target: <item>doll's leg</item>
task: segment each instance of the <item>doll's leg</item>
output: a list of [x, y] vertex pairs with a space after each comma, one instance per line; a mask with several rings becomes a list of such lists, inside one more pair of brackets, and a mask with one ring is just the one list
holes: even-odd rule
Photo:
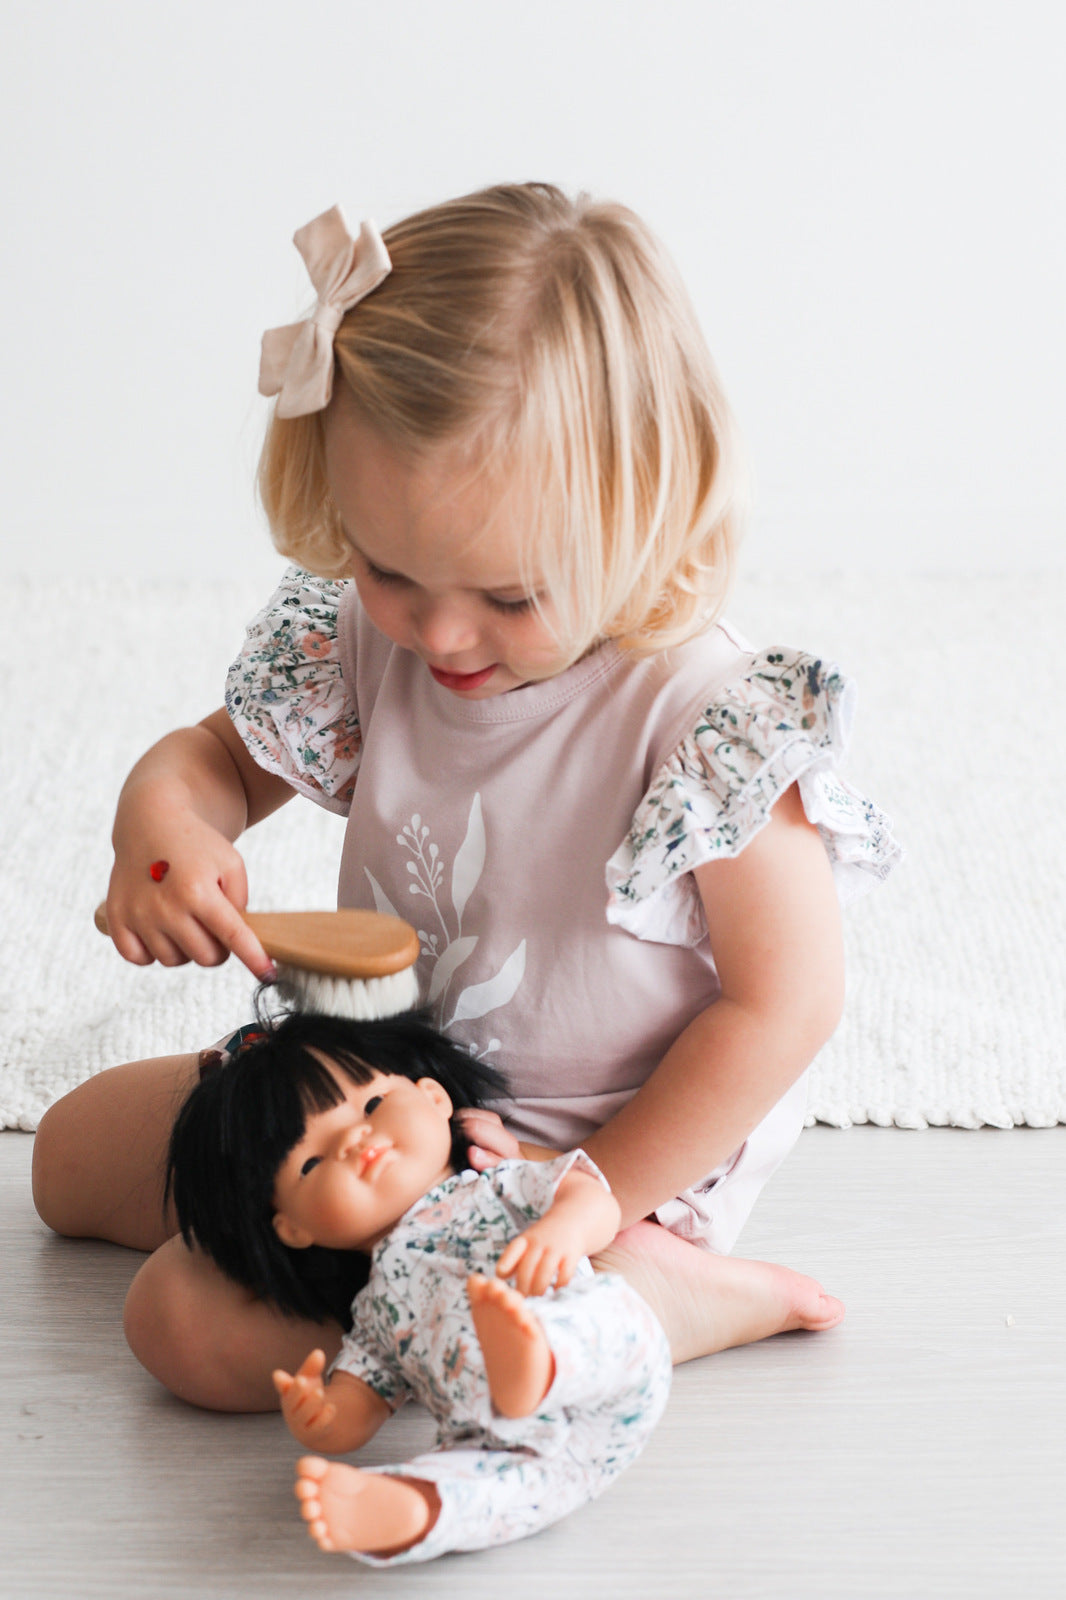
[[[317, 1457], [304, 1457], [298, 1462], [295, 1492], [310, 1535], [323, 1550], [345, 1552], [370, 1565], [387, 1566], [431, 1560], [448, 1552], [478, 1550], [531, 1535], [592, 1499], [601, 1486], [567, 1460], [546, 1461], [520, 1452], [463, 1449], [443, 1450], [373, 1472]], [[404, 1538], [393, 1537], [405, 1521], [409, 1530]]]
[[394, 1473], [369, 1472], [319, 1457], [304, 1457], [298, 1462], [295, 1490], [309, 1534], [322, 1551], [348, 1553], [385, 1562], [405, 1554], [425, 1540], [438, 1519], [441, 1502], [434, 1483]]
[[844, 1319], [844, 1304], [825, 1292], [816, 1280], [779, 1265], [713, 1254], [680, 1238], [658, 1224], [645, 1221], [623, 1231], [592, 1263], [597, 1270], [620, 1274], [652, 1307], [668, 1336], [674, 1364], [792, 1330], [827, 1331]]
[[[627, 1444], [620, 1438], [611, 1445], [612, 1458], [635, 1453], [664, 1406], [670, 1385], [669, 1354], [664, 1333], [647, 1304], [619, 1275], [583, 1276], [549, 1296], [528, 1299], [501, 1279], [473, 1275], [466, 1280], [472, 1318], [484, 1361], [489, 1393], [498, 1418], [493, 1428], [507, 1440], [513, 1433], [507, 1421], [528, 1417], [535, 1411], [558, 1413], [567, 1407], [630, 1415], [642, 1425]], [[515, 1443], [522, 1443], [521, 1425], [514, 1431]]]
[[142, 1365], [177, 1397], [207, 1409], [238, 1412], [262, 1412], [279, 1408], [271, 1376], [276, 1367], [294, 1372], [313, 1348], [322, 1348], [330, 1361], [340, 1348], [342, 1331], [336, 1322], [316, 1323], [282, 1315], [227, 1278], [201, 1251], [191, 1251], [175, 1236], [150, 1255], [132, 1282], [125, 1305], [124, 1326], [129, 1346]]
[[[442, 1449], [372, 1473], [313, 1456], [298, 1463], [296, 1493], [312, 1537], [324, 1550], [345, 1550], [372, 1565], [429, 1560], [446, 1552], [486, 1548], [530, 1535], [598, 1496], [640, 1452], [664, 1407], [670, 1388], [670, 1359], [664, 1333], [643, 1299], [620, 1278], [589, 1275], [548, 1297], [526, 1300], [507, 1285], [475, 1276], [468, 1280], [472, 1314], [492, 1384], [490, 1345], [503, 1364], [509, 1343], [522, 1363], [532, 1321], [549, 1346], [554, 1368], [549, 1387], [527, 1418], [492, 1416], [484, 1448]], [[418, 1528], [403, 1542], [392, 1535], [400, 1518], [408, 1518]], [[386, 1550], [382, 1522], [390, 1534]]]
[[467, 1291], [473, 1323], [484, 1360], [489, 1393], [495, 1409], [507, 1418], [525, 1418], [541, 1404], [553, 1383], [555, 1372], [554, 1356], [542, 1323], [523, 1295], [500, 1279], [473, 1274], [467, 1280]]
[[98, 1074], [62, 1098], [46, 1112], [36, 1133], [33, 1160], [33, 1197], [41, 1219], [56, 1232], [75, 1237], [94, 1237], [142, 1250], [155, 1249], [176, 1229], [172, 1219], [165, 1219], [162, 1204], [163, 1167], [171, 1126], [184, 1095], [196, 1079], [198, 1056], [189, 1054], [125, 1064]]

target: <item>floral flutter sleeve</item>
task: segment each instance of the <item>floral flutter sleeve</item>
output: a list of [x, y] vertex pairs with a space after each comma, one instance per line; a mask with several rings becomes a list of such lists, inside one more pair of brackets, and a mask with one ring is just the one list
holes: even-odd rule
[[775, 648], [758, 653], [743, 676], [727, 685], [693, 719], [691, 729], [655, 776], [633, 818], [630, 831], [607, 864], [608, 920], [645, 939], [694, 947], [706, 933], [706, 923], [691, 869], [713, 860], [735, 857], [768, 822], [775, 800], [795, 781], [808, 819], [817, 826], [832, 866], [841, 901], [848, 901], [886, 877], [902, 854], [888, 818], [840, 773], [854, 707], [854, 687], [833, 664], [795, 649]]
[[225, 709], [256, 763], [327, 809], [343, 815], [349, 812], [361, 750], [361, 737], [357, 713], [343, 678], [337, 643], [337, 616], [348, 582], [319, 579], [296, 567], [289, 567], [273, 596], [250, 624], [240, 655], [228, 671]]

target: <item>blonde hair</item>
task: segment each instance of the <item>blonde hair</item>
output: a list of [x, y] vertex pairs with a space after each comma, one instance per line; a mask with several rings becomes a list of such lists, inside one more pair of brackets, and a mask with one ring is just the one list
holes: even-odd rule
[[[487, 470], [523, 490], [536, 513], [523, 549], [523, 579], [534, 573], [557, 614], [557, 631], [573, 660], [599, 639], [612, 638], [630, 650], [650, 654], [701, 632], [720, 612], [731, 586], [745, 501], [742, 457], [732, 416], [687, 294], [675, 268], [652, 232], [626, 207], [536, 183], [489, 188], [415, 214], [383, 233], [394, 269], [379, 287], [346, 315], [335, 337], [336, 374], [361, 417], [415, 461], [439, 445], [466, 438]], [[323, 577], [339, 575], [352, 560], [329, 491], [324, 462], [324, 413], [270, 421], [259, 468], [260, 494], [278, 550]]]

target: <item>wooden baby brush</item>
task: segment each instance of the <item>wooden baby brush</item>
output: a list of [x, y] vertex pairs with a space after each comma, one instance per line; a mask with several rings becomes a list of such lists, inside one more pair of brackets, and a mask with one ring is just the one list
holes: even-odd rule
[[[401, 919], [373, 911], [342, 910], [303, 912], [249, 912], [242, 915], [278, 968], [279, 987], [287, 999], [301, 1010], [366, 1021], [397, 1015], [419, 1005], [420, 995], [414, 968], [420, 948], [416, 931]], [[94, 923], [101, 932], [108, 933], [105, 905], [96, 908]]]

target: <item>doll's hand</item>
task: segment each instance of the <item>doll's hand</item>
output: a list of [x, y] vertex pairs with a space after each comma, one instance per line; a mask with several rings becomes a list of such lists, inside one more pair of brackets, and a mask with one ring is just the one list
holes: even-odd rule
[[497, 1275], [503, 1278], [513, 1278], [517, 1289], [526, 1296], [542, 1296], [550, 1287], [566, 1285], [570, 1280], [578, 1261], [585, 1252], [573, 1226], [563, 1219], [554, 1217], [549, 1213], [526, 1229], [508, 1244], [497, 1263]]
[[521, 1154], [519, 1142], [506, 1128], [498, 1115], [492, 1111], [467, 1107], [456, 1113], [464, 1134], [469, 1142], [467, 1157], [470, 1166], [477, 1171], [484, 1171], [496, 1166], [501, 1160], [516, 1159]]
[[316, 1348], [304, 1361], [294, 1376], [280, 1369], [274, 1371], [272, 1375], [275, 1388], [280, 1398], [283, 1415], [291, 1433], [302, 1444], [315, 1445], [337, 1417], [337, 1407], [327, 1400], [322, 1378], [327, 1358], [322, 1350]]

